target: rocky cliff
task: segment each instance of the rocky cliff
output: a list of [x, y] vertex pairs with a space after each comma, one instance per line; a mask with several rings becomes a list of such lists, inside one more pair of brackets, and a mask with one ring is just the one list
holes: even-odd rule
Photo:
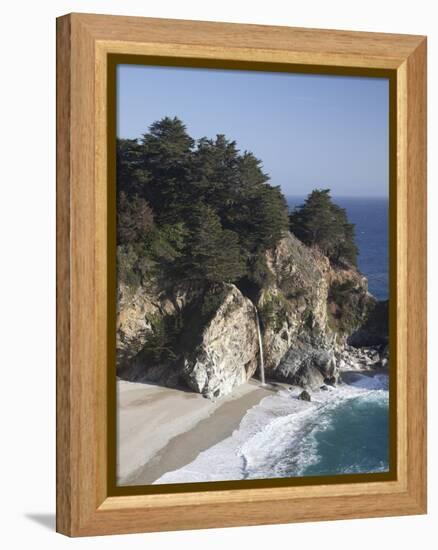
[[257, 334], [255, 306], [248, 298], [244, 297], [236, 286], [224, 284], [221, 288], [221, 297], [220, 304], [210, 318], [199, 331], [199, 341], [193, 350], [189, 350], [184, 357], [183, 378], [191, 389], [211, 398], [215, 398], [228, 393], [236, 386], [246, 381], [253, 376], [257, 367], [259, 350]]
[[272, 275], [271, 284], [261, 291], [258, 306], [262, 314], [264, 342], [266, 353], [266, 364], [271, 378], [311, 388], [318, 387], [325, 383], [336, 383], [338, 379], [337, 368], [337, 357], [351, 333], [357, 330], [365, 321], [368, 309], [373, 300], [368, 292], [366, 279], [357, 270], [350, 267], [332, 266], [327, 258], [317, 249], [308, 248], [289, 232], [267, 256], [267, 263]]
[[264, 284], [248, 297], [243, 286], [222, 283], [206, 285], [195, 281], [176, 287], [170, 292], [160, 291], [157, 285], [141, 286], [134, 289], [121, 285], [119, 289], [119, 305], [117, 327], [117, 360], [119, 376], [133, 380], [154, 381], [161, 384], [187, 387], [212, 399], [222, 396], [254, 375], [260, 362], [260, 348], [257, 337], [257, 309], [259, 314], [267, 379], [284, 381], [310, 388], [337, 383], [339, 365], [349, 344], [354, 345], [367, 336], [369, 341], [377, 334], [371, 312], [377, 309], [376, 301], [368, 292], [366, 279], [354, 268], [347, 266], [333, 266], [318, 250], [307, 247], [287, 232], [274, 249], [266, 253], [267, 276]]

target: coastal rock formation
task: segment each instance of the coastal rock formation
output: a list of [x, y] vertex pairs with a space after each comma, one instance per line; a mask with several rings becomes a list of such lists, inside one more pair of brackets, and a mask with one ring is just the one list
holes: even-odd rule
[[209, 398], [216, 398], [228, 393], [236, 386], [250, 379], [256, 370], [259, 350], [258, 346], [255, 308], [252, 302], [243, 296], [236, 286], [230, 284], [225, 286], [220, 305], [209, 321], [202, 330], [199, 343], [194, 350], [185, 357], [182, 374], [189, 387]]
[[162, 315], [163, 310], [163, 306], [157, 298], [157, 293], [143, 287], [139, 286], [134, 289], [125, 285], [119, 285], [117, 304], [118, 305], [116, 335], [117, 357], [117, 365], [118, 369], [129, 364], [129, 361], [139, 353], [145, 344], [146, 340], [153, 330], [153, 319]]
[[333, 351], [329, 349], [325, 349], [316, 345], [299, 343], [296, 347], [292, 347], [274, 371], [274, 375], [277, 380], [284, 381], [295, 385], [314, 390], [319, 388], [324, 384], [333, 385], [337, 383], [339, 379], [338, 369]]
[[354, 267], [332, 264], [318, 249], [306, 246], [287, 231], [274, 248], [266, 253], [266, 277], [256, 293], [249, 293], [246, 285], [189, 281], [165, 291], [156, 283], [135, 288], [120, 285], [119, 290], [117, 326], [117, 361], [118, 375], [129, 380], [150, 381], [169, 386], [189, 388], [213, 400], [231, 392], [233, 388], [252, 377], [260, 365], [260, 349], [257, 331], [257, 311], [259, 316], [266, 378], [285, 382], [313, 390], [325, 385], [333, 385], [339, 382], [339, 368], [352, 362], [360, 368], [373, 368], [387, 363], [387, 359], [372, 349], [362, 352], [362, 346], [379, 344], [382, 350], [386, 343], [384, 322], [388, 311], [368, 293], [367, 280]]
[[327, 324], [327, 307], [329, 262], [322, 254], [305, 246], [289, 232], [279, 242], [275, 249], [267, 252], [267, 265], [271, 273], [271, 283], [261, 291], [258, 303], [258, 307], [261, 315], [263, 330], [263, 341], [265, 353], [265, 362], [268, 370], [273, 370], [278, 366], [291, 348], [299, 348], [300, 339], [308, 340], [326, 333]]
[[311, 400], [311, 395], [305, 390], [304, 390], [299, 394], [298, 399], [300, 399], [301, 400], [310, 402]]
[[206, 288], [192, 284], [178, 290], [172, 299], [152, 290], [138, 289], [130, 294], [128, 289], [122, 287], [117, 328], [117, 352], [118, 376], [129, 380], [153, 382], [173, 387], [186, 386], [211, 399], [227, 394], [235, 387], [252, 377], [257, 367], [259, 352], [257, 334], [255, 306], [248, 298], [244, 297], [237, 287], [231, 284], [219, 284]]
[[386, 368], [388, 365], [388, 346], [380, 346], [364, 347], [358, 348], [347, 345], [338, 354], [338, 364], [339, 368], [344, 368], [348, 367], [353, 369], [362, 370], [372, 370], [382, 368]]
[[375, 306], [376, 300], [368, 291], [368, 280], [357, 269], [350, 266], [341, 266], [331, 266], [328, 275], [329, 290], [327, 298], [327, 305], [330, 329], [336, 334], [340, 345], [345, 345], [351, 334], [358, 330], [367, 322], [370, 312]]
[[203, 291], [203, 286], [187, 283], [179, 285], [171, 294], [161, 290], [156, 283], [152, 282], [148, 285], [142, 285], [134, 287], [119, 283], [117, 303], [118, 309], [117, 314], [116, 331], [117, 365], [118, 369], [129, 366], [131, 360], [141, 352], [148, 340], [156, 334], [164, 319], [178, 316], [188, 304], [199, 298]]
[[327, 258], [317, 249], [307, 247], [288, 232], [274, 249], [267, 253], [267, 263], [272, 275], [270, 284], [261, 291], [258, 303], [263, 325], [263, 339], [268, 377], [313, 389], [324, 383], [333, 384], [338, 382], [337, 356], [352, 332], [358, 329], [367, 317], [367, 310], [374, 299], [368, 294], [367, 281], [357, 270], [350, 267], [332, 266]]

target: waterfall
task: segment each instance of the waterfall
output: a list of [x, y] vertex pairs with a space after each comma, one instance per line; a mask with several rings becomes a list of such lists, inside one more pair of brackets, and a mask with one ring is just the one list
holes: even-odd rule
[[260, 322], [257, 308], [255, 305], [255, 311], [257, 330], [259, 346], [260, 364], [259, 366], [260, 370], [260, 377], [262, 386], [266, 385], [265, 384], [264, 360], [263, 350], [262, 337], [261, 333]]

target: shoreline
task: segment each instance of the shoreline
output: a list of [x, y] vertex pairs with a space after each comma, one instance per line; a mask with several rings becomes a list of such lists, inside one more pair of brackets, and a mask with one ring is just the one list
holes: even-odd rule
[[[153, 484], [167, 473], [178, 470], [191, 463], [203, 452], [230, 437], [240, 426], [242, 420], [249, 411], [260, 403], [262, 399], [283, 389], [293, 389], [290, 384], [274, 382], [262, 387], [258, 380], [253, 379], [235, 388], [231, 394], [216, 401], [211, 401], [194, 392], [164, 387], [146, 383], [130, 382], [122, 380], [117, 380], [118, 406], [118, 414], [117, 477], [119, 486], [136, 486]], [[349, 385], [355, 381], [358, 376], [372, 377], [378, 374], [388, 374], [387, 368], [367, 370], [348, 368], [341, 371], [342, 385]]]
[[242, 419], [250, 408], [258, 404], [263, 398], [276, 392], [282, 385], [269, 385], [262, 387], [259, 381], [253, 379], [237, 387], [231, 394], [215, 402], [210, 401], [195, 393], [148, 384], [117, 380], [118, 406], [118, 437], [117, 476], [119, 486], [130, 486], [150, 484], [169, 471], [177, 469], [191, 462], [201, 452], [230, 436], [239, 426]]

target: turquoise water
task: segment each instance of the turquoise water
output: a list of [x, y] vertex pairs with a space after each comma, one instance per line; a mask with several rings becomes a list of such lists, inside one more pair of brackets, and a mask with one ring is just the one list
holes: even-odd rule
[[331, 475], [345, 473], [365, 473], [387, 471], [388, 467], [388, 399], [371, 399], [367, 397], [358, 397], [339, 404], [336, 408], [328, 413], [323, 427], [316, 428], [313, 436], [316, 443], [315, 451], [319, 458], [317, 462], [304, 469], [301, 474], [305, 476], [320, 475]]
[[[263, 460], [248, 460], [250, 477], [293, 477], [382, 472], [387, 471], [389, 466], [389, 408], [388, 378], [385, 374], [371, 377], [357, 373], [353, 383], [344, 385], [335, 390], [314, 395], [314, 403], [302, 406], [302, 410], [296, 410], [294, 403], [283, 401], [285, 422], [276, 421], [277, 427], [265, 432], [267, 446], [272, 445], [268, 453], [256, 446], [247, 445], [246, 454], [253, 457], [258, 453]], [[288, 407], [293, 407], [293, 416], [288, 418]], [[281, 431], [287, 431], [287, 436]]]
[[388, 407], [388, 376], [381, 374], [371, 377], [356, 373], [353, 380], [336, 388], [312, 393], [312, 402], [304, 402], [298, 399], [301, 389], [285, 390], [265, 398], [245, 415], [238, 429], [228, 438], [199, 454], [194, 461], [180, 469], [166, 474], [154, 483], [172, 483], [248, 479], [258, 479], [383, 472], [388, 470], [389, 436]]

